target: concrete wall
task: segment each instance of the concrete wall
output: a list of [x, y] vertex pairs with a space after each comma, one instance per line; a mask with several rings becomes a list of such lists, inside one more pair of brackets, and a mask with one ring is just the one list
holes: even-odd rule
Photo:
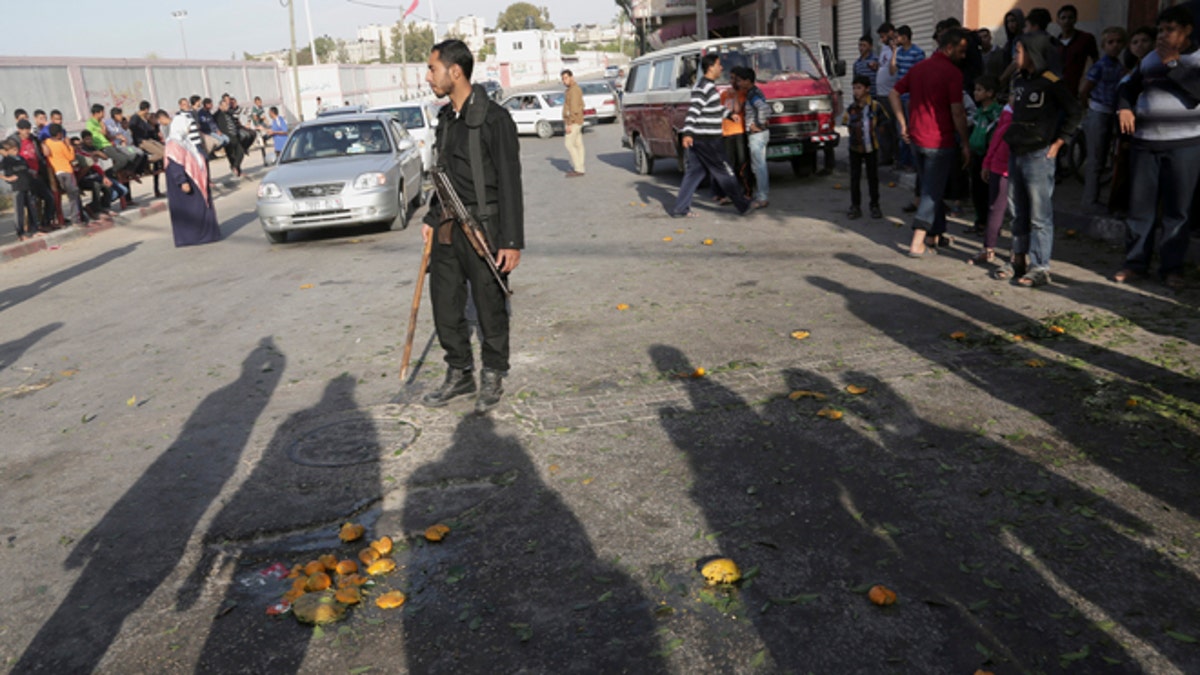
[[129, 113], [135, 110], [140, 101], [147, 100], [156, 108], [176, 110], [178, 98], [195, 94], [216, 98], [226, 91], [248, 105], [255, 95], [263, 97], [264, 105], [291, 109], [285, 78], [273, 63], [231, 61], [187, 61], [114, 59], [0, 57], [0, 127], [7, 129], [13, 126], [13, 109], [24, 108], [32, 114], [33, 109], [62, 110], [67, 130], [75, 131], [83, 127], [92, 104], [123, 107]]

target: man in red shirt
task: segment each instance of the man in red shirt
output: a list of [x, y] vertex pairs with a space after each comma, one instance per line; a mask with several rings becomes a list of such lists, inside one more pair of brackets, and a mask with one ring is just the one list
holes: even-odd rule
[[1100, 60], [1097, 42], [1094, 36], [1087, 32], [1075, 29], [1078, 13], [1075, 5], [1067, 4], [1059, 8], [1057, 18], [1061, 31], [1058, 39], [1061, 45], [1062, 79], [1071, 93], [1078, 94], [1081, 81], [1086, 71], [1089, 60], [1093, 62]]
[[[944, 31], [939, 40], [939, 49], [933, 56], [915, 65], [895, 86], [888, 99], [900, 125], [900, 130], [904, 141], [914, 146], [921, 189], [920, 203], [913, 222], [913, 235], [909, 251], [910, 257], [920, 257], [926, 253], [926, 244], [948, 246], [950, 239], [944, 235], [946, 228], [945, 206], [943, 199], [949, 177], [958, 160], [964, 169], [970, 165], [966, 116], [963, 104], [963, 75], [957, 65], [965, 58], [968, 45], [967, 35], [960, 27]], [[905, 119], [901, 98], [902, 94], [909, 94], [909, 119]]]
[[52, 224], [55, 214], [53, 196], [48, 183], [49, 167], [29, 120], [23, 119], [17, 123], [17, 134], [13, 137], [18, 143], [18, 153], [30, 169], [31, 179], [30, 193], [40, 204], [40, 231], [47, 232], [55, 229]]

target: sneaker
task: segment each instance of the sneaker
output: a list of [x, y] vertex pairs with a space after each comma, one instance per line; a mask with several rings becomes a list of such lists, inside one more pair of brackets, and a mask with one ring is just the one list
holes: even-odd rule
[[870, 206], [870, 212], [871, 218], [876, 219], [883, 219], [883, 214], [879, 206]]
[[862, 211], [860, 207], [854, 206], [849, 209], [847, 214], [847, 218], [852, 220], [857, 219], [862, 217]]

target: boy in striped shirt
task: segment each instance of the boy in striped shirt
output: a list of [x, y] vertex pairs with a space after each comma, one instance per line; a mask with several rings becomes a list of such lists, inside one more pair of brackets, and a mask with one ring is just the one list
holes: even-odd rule
[[[720, 193], [730, 198], [740, 213], [744, 214], [750, 209], [750, 203], [742, 191], [725, 154], [723, 144], [722, 123], [729, 111], [722, 105], [714, 81], [723, 73], [718, 53], [706, 53], [701, 60], [702, 76], [691, 91], [691, 101], [685, 121], [682, 144], [686, 155], [686, 170], [676, 202], [671, 212], [672, 217], [696, 216], [690, 209], [695, 192], [706, 174], [710, 175]], [[733, 115], [735, 121], [740, 122], [740, 116]]]

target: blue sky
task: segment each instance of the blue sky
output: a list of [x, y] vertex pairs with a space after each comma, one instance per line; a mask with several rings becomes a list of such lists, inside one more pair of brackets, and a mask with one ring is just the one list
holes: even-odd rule
[[[0, 54], [11, 56], [51, 56], [141, 58], [152, 52], [163, 58], [183, 58], [179, 24], [171, 16], [171, 10], [186, 10], [189, 16], [183, 22], [189, 58], [228, 59], [230, 55], [287, 48], [289, 41], [287, 8], [277, 0], [99, 0], [88, 12], [56, 11], [55, 31], [8, 30]], [[342, 0], [308, 0], [315, 34], [354, 39], [358, 25], [394, 22], [400, 11], [357, 6]], [[532, 0], [535, 5], [549, 7], [551, 21], [559, 26], [606, 22], [617, 15], [616, 3], [609, 0]], [[471, 14], [482, 17], [489, 27], [513, 0], [420, 0], [414, 16], [429, 19], [432, 1], [440, 24]], [[305, 0], [296, 0], [297, 46], [307, 45], [309, 41], [304, 12]], [[366, 0], [379, 5], [407, 5], [410, 0]], [[51, 5], [67, 5], [66, 0], [52, 0]], [[81, 0], [68, 0], [72, 6]]]

